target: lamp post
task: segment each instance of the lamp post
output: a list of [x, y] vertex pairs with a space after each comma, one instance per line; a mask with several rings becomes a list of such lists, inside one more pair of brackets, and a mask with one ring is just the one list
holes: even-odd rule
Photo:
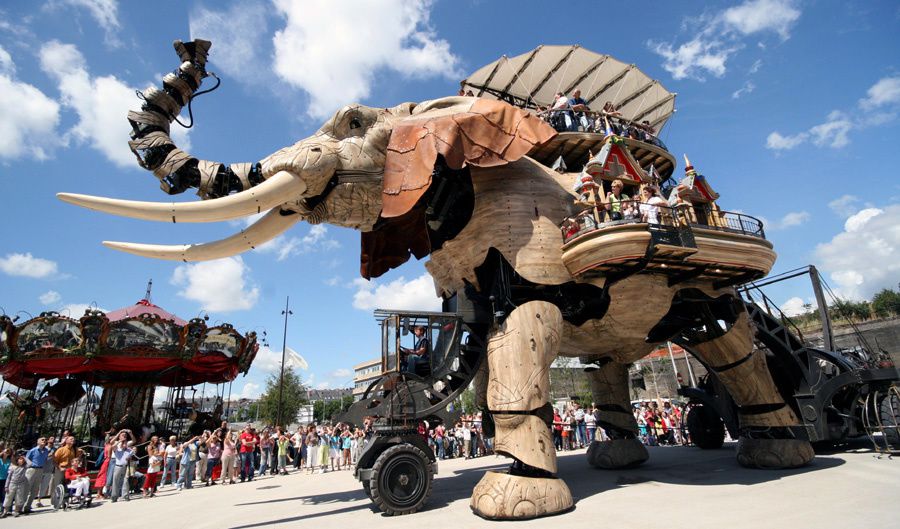
[[289, 295], [286, 299], [286, 304], [285, 309], [281, 312], [284, 317], [284, 325], [283, 344], [280, 374], [279, 389], [279, 393], [277, 413], [277, 425], [282, 426], [283, 383], [284, 375], [284, 370], [286, 347], [286, 337], [288, 316], [293, 314], [289, 307]]

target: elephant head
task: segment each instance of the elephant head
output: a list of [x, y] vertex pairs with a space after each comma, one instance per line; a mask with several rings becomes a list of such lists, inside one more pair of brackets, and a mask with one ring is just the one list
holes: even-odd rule
[[406, 261], [411, 253], [420, 258], [430, 252], [420, 202], [432, 182], [432, 172], [440, 156], [446, 166], [457, 170], [469, 165], [484, 167], [504, 164], [524, 156], [532, 147], [554, 136], [554, 130], [530, 114], [499, 101], [466, 97], [450, 97], [417, 104], [405, 103], [392, 108], [372, 108], [356, 104], [342, 108], [314, 134], [255, 163], [225, 164], [197, 159], [177, 148], [169, 135], [169, 125], [195, 95], [203, 79], [211, 75], [205, 68], [210, 43], [206, 41], [174, 44], [183, 62], [177, 71], [164, 77], [162, 90], [151, 88], [143, 92], [142, 110], [128, 113], [133, 129], [131, 147], [142, 166], [153, 171], [169, 195], [195, 187], [203, 201], [153, 203], [60, 193], [61, 201], [121, 216], [164, 222], [214, 222], [234, 219], [269, 211], [249, 228], [224, 239], [210, 243], [168, 246], [104, 241], [104, 245], [121, 251], [154, 258], [189, 261], [209, 260], [238, 254], [274, 238], [300, 220], [329, 223], [359, 229], [363, 234], [362, 276], [373, 277]]

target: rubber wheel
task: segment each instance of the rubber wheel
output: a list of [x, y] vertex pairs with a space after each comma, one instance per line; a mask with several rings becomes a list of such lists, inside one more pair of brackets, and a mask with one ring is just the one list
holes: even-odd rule
[[419, 511], [424, 505], [431, 493], [434, 470], [431, 461], [422, 450], [410, 444], [404, 443], [392, 446], [386, 450], [376, 459], [369, 485], [371, 499], [382, 512], [390, 516], [409, 514]]
[[879, 412], [884, 435], [887, 441], [891, 445], [896, 446], [900, 445], [900, 415], [900, 398], [896, 393], [892, 391], [881, 402]]
[[372, 498], [371, 488], [370, 485], [369, 481], [363, 481], [362, 483], [364, 491], [367, 497]]
[[692, 442], [701, 449], [717, 449], [722, 447], [725, 437], [725, 430], [723, 422], [717, 413], [703, 405], [691, 406], [686, 419], [687, 428]]
[[65, 504], [67, 492], [66, 486], [62, 484], [58, 484], [51, 493], [50, 501], [51, 505], [54, 510], [65, 509]]

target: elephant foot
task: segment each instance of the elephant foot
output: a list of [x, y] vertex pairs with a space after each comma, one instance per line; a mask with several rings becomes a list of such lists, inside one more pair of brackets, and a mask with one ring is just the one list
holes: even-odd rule
[[758, 439], [741, 437], [738, 442], [737, 459], [742, 466], [751, 468], [768, 469], [784, 469], [801, 467], [810, 463], [815, 456], [812, 446], [808, 441], [796, 439]]
[[645, 446], [636, 438], [629, 439], [616, 439], [604, 441], [594, 441], [590, 446], [587, 453], [589, 464], [597, 468], [612, 469], [630, 468], [641, 464], [649, 458], [649, 454]]
[[474, 488], [470, 506], [474, 513], [484, 518], [494, 520], [523, 520], [563, 513], [573, 508], [574, 504], [570, 490], [561, 479], [549, 477], [536, 477], [520, 476], [502, 472], [488, 471]]

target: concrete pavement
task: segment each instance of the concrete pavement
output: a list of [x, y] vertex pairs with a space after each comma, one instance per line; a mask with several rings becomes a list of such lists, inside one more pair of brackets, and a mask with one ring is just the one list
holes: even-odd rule
[[[576, 501], [575, 510], [556, 517], [513, 523], [517, 527], [547, 527], [562, 524], [574, 527], [683, 528], [753, 528], [770, 527], [811, 528], [886, 528], [900, 525], [900, 459], [876, 458], [864, 441], [850, 451], [817, 456], [812, 466], [792, 471], [762, 471], [741, 468], [734, 459], [734, 443], [714, 452], [682, 447], [653, 447], [650, 461], [635, 470], [601, 471], [587, 467], [584, 450], [560, 454], [560, 475], [566, 480]], [[376, 511], [349, 471], [312, 475], [299, 474], [261, 478], [252, 482], [230, 486], [201, 487], [178, 493], [167, 487], [155, 498], [116, 503], [102, 502], [87, 510], [63, 512], [41, 509], [28, 516], [4, 519], [0, 525], [33, 529], [68, 527], [135, 528], [148, 527], [171, 529], [231, 528], [236, 529], [309, 527], [380, 528], [496, 527], [504, 522], [488, 522], [473, 515], [467, 506], [472, 489], [485, 470], [506, 468], [507, 459], [492, 456], [471, 460], [442, 461], [427, 510], [410, 516], [386, 517]]]

